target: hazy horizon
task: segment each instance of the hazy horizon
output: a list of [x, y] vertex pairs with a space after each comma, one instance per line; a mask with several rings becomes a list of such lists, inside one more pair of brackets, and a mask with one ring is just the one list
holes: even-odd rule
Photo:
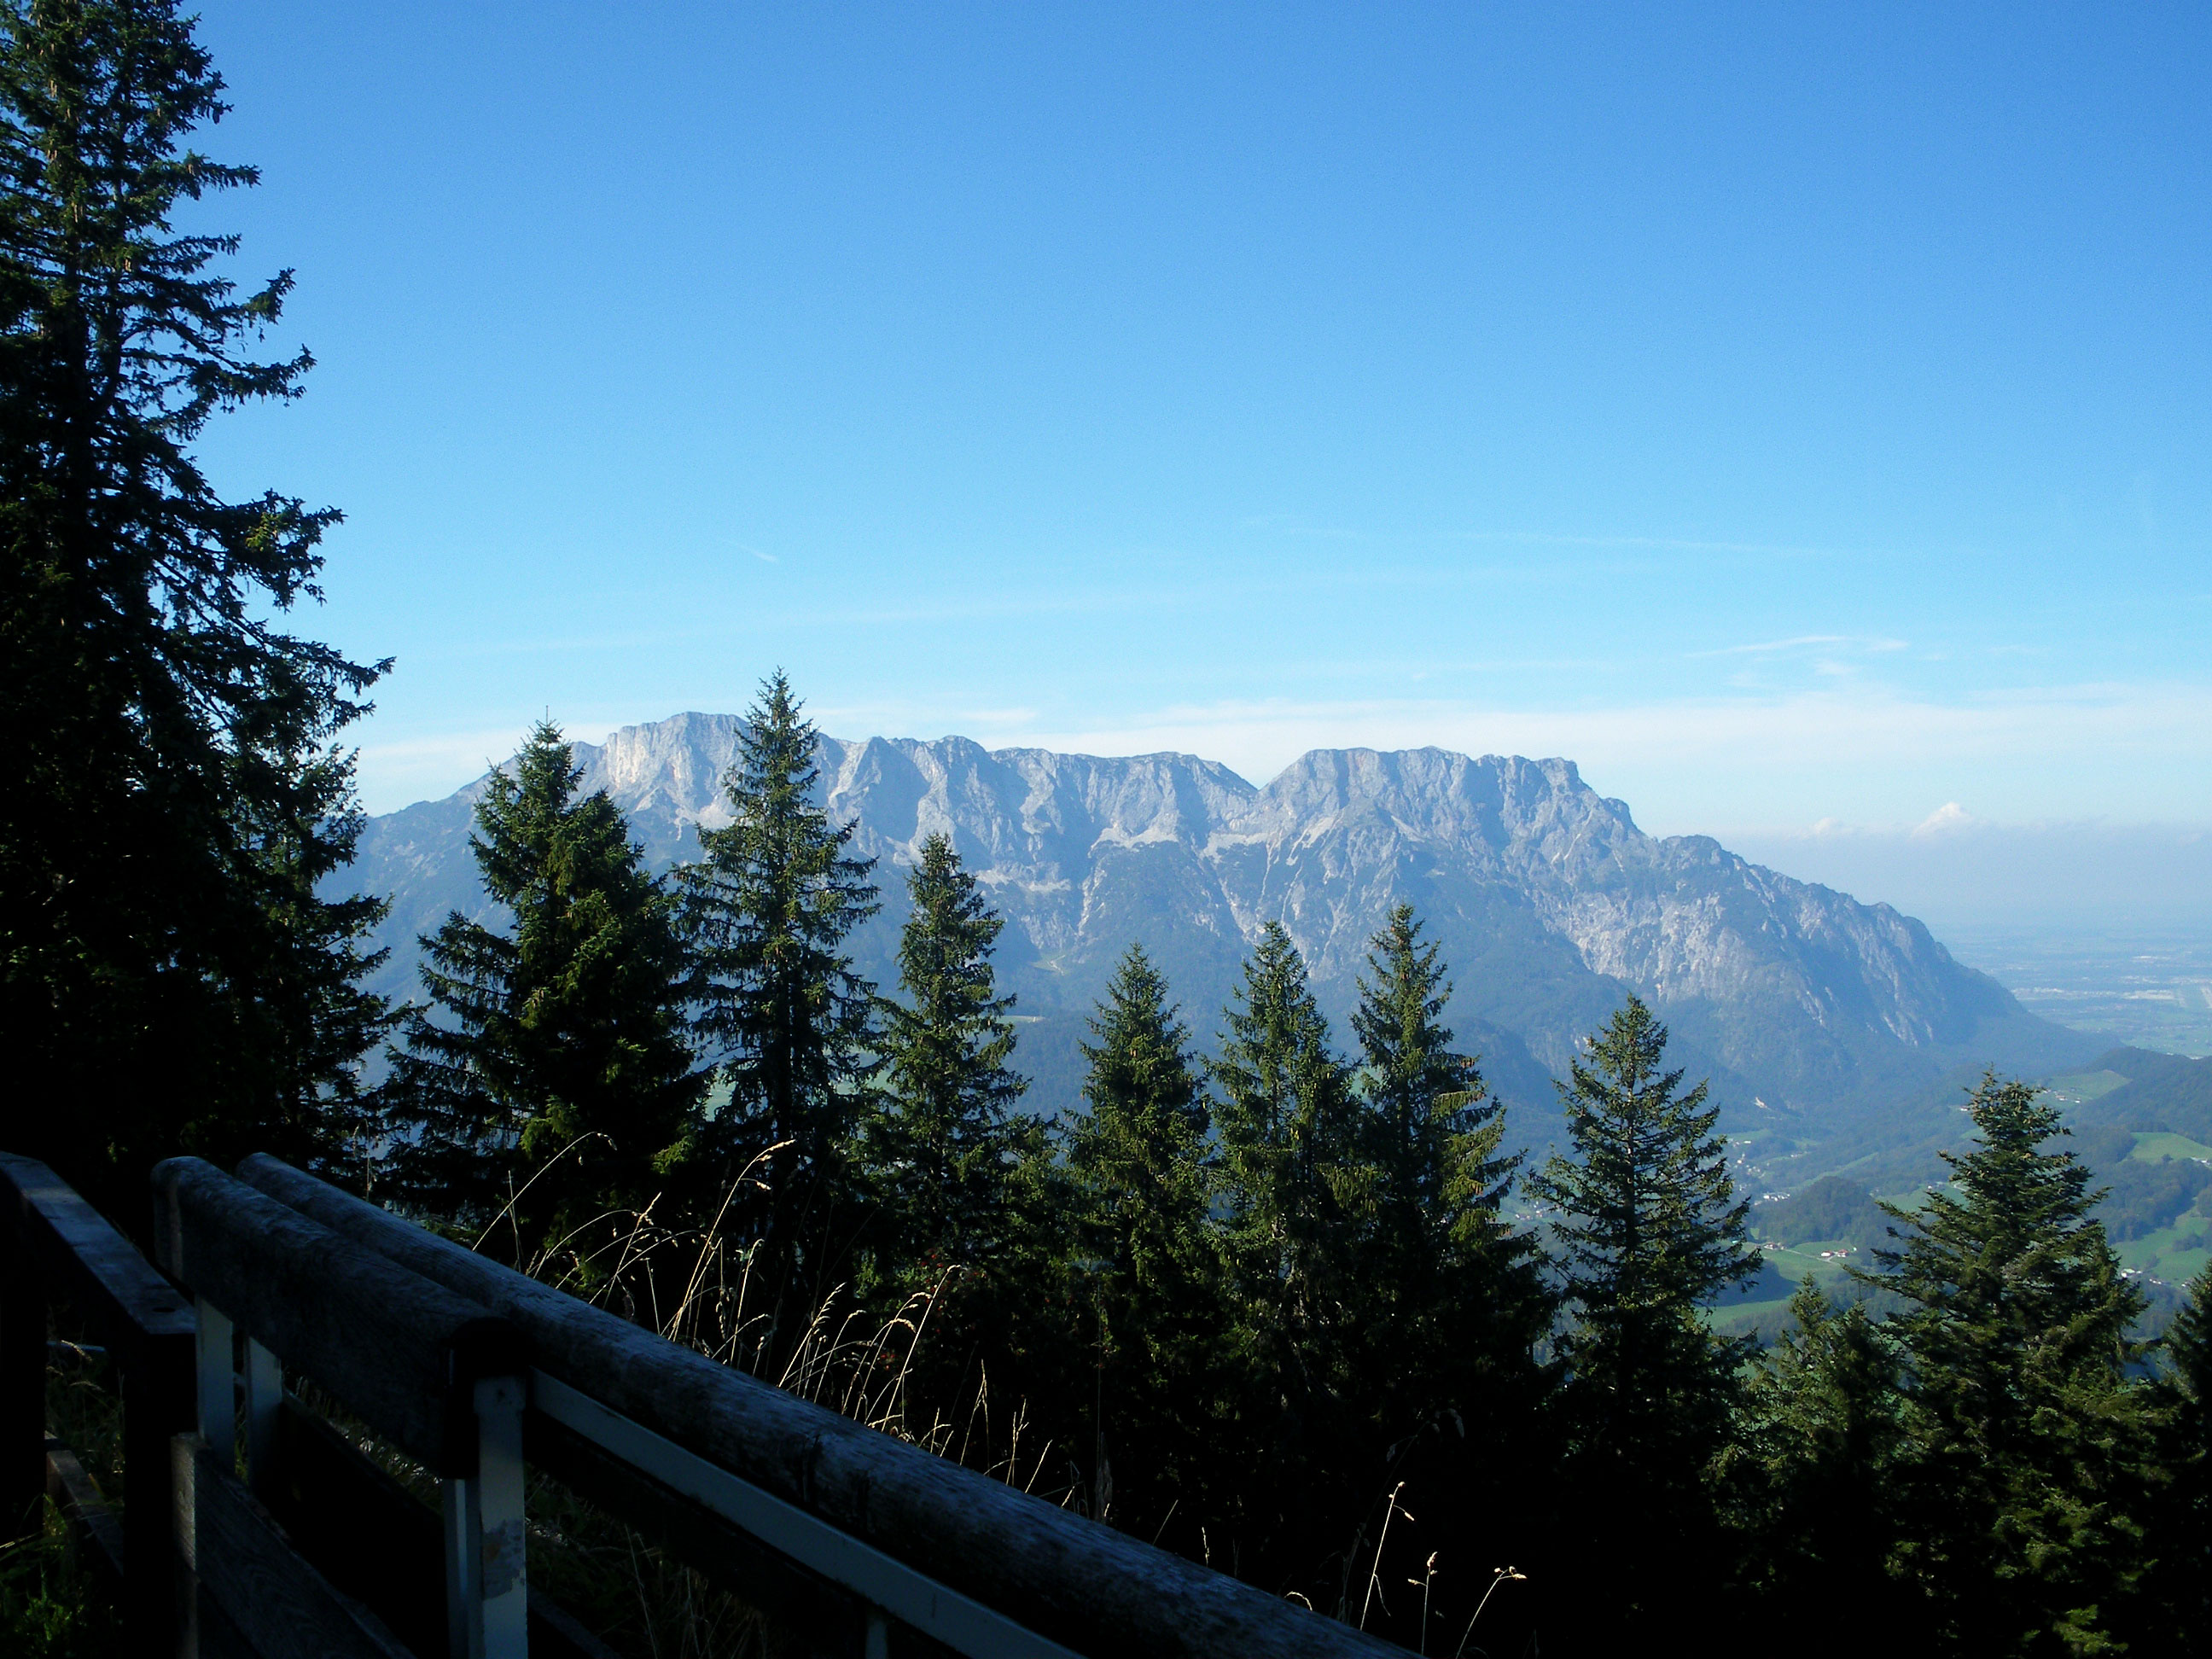
[[[2212, 823], [2170, 821], [2134, 823], [2055, 816], [2039, 822], [1990, 823], [1946, 801], [1915, 822], [1730, 823], [1697, 819], [1680, 799], [1654, 805], [1576, 754], [1491, 746], [1456, 751], [1568, 759], [1598, 793], [1626, 801], [1641, 827], [1656, 836], [1703, 835], [1787, 874], [1959, 922], [2081, 921], [2094, 913], [2129, 925], [2187, 919], [2194, 925], [2212, 924]], [[441, 750], [423, 764], [395, 769], [409, 783], [366, 803], [374, 814], [447, 796], [518, 749], [524, 729], [487, 742], [477, 760], [457, 765], [455, 752]], [[1286, 755], [1262, 769], [1199, 749], [1167, 745], [1115, 750], [1059, 742], [993, 740], [967, 731], [921, 734], [840, 728], [817, 714], [817, 726], [837, 738], [967, 737], [992, 749], [1025, 746], [1107, 757], [1177, 751], [1224, 765], [1255, 787], [1263, 787], [1298, 755]], [[625, 726], [654, 724], [651, 718], [607, 727], [566, 728], [574, 740], [599, 744]], [[1352, 742], [1310, 747], [1391, 749], [1454, 745]], [[672, 710], [656, 720], [686, 713], [739, 714], [741, 707]], [[2083, 863], [2090, 852], [2106, 862]]]
[[[1638, 824], [1650, 834], [1710, 834], [1732, 851], [1791, 878], [1831, 887], [1862, 902], [1887, 903], [1923, 922], [1960, 962], [1993, 975], [2033, 1012], [2118, 1044], [2194, 1055], [2212, 1054], [2212, 833], [2192, 825], [2134, 826], [2063, 822], [2027, 825], [1989, 825], [1950, 803], [1917, 825], [1871, 828], [1827, 823], [1779, 832], [1654, 824], [1628, 799]], [[596, 744], [610, 734], [571, 733], [578, 741]], [[848, 742], [878, 734], [831, 732]], [[1585, 781], [1602, 793], [1616, 793], [1584, 773]]]

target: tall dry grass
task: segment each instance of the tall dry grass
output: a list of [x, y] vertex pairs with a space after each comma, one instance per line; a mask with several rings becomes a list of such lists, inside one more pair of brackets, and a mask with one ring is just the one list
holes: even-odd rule
[[[501, 1211], [461, 1242], [497, 1249], [531, 1277], [842, 1415], [1052, 1501], [1079, 1507], [1085, 1495], [1080, 1480], [1046, 1480], [1054, 1446], [1036, 1443], [1027, 1401], [994, 1402], [987, 1370], [952, 1400], [921, 1400], [915, 1392], [916, 1364], [959, 1270], [950, 1269], [886, 1312], [868, 1309], [848, 1284], [836, 1284], [817, 1298], [795, 1331], [779, 1329], [775, 1310], [790, 1304], [789, 1285], [764, 1283], [759, 1244], [739, 1243], [730, 1224], [767, 1193], [760, 1171], [781, 1147], [766, 1148], [728, 1187], [709, 1221], [692, 1226], [664, 1219], [665, 1194], [635, 1209], [602, 1211], [532, 1248], [517, 1218], [532, 1187], [554, 1159], [517, 1186]], [[794, 1638], [667, 1553], [659, 1543], [543, 1477], [533, 1477], [530, 1508], [533, 1578], [623, 1654], [643, 1659], [720, 1659], [779, 1651]]]

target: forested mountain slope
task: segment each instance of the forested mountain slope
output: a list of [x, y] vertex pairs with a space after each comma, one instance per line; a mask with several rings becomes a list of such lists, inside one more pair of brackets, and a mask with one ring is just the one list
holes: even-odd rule
[[[1748, 863], [1708, 838], [1646, 836], [1622, 802], [1598, 796], [1569, 762], [1413, 751], [1313, 750], [1260, 788], [1216, 763], [1179, 754], [1103, 758], [945, 739], [823, 740], [821, 763], [832, 812], [857, 821], [856, 849], [878, 859], [885, 910], [855, 941], [864, 970], [889, 988], [906, 871], [927, 834], [945, 830], [1010, 921], [999, 947], [1001, 980], [1041, 1023], [1024, 1030], [1024, 1056], [1041, 1078], [1030, 1104], [1049, 1112], [1069, 1103], [1073, 1036], [1121, 951], [1140, 939], [1167, 974], [1202, 1045], [1209, 1042], [1249, 940], [1265, 920], [1280, 919], [1296, 940], [1332, 1013], [1348, 1008], [1367, 941], [1394, 901], [1411, 898], [1443, 946], [1457, 985], [1449, 1017], [1508, 1098], [1551, 1112], [1547, 1073], [1565, 1071], [1574, 1044], [1635, 988], [1673, 1024], [1678, 1060], [1712, 1079], [1732, 1118], [1816, 1135], [1838, 1109], [1921, 1086], [1964, 1061], [2045, 1073], [2085, 1058], [2094, 1044], [2028, 1014], [1995, 981], [1959, 964], [1917, 920]], [[736, 718], [690, 713], [575, 746], [587, 788], [607, 787], [657, 865], [690, 855], [699, 824], [723, 822], [718, 782], [735, 749]], [[353, 878], [395, 897], [383, 986], [403, 996], [412, 988], [413, 939], [454, 908], [482, 908], [465, 842], [478, 786], [370, 821]]]
[[[2069, 1115], [2085, 1126], [2112, 1126], [2140, 1133], [2170, 1132], [2201, 1143], [2212, 1144], [2212, 1057], [2195, 1059], [2129, 1047], [2112, 1048], [2087, 1064], [2083, 1076], [2053, 1080], [2062, 1094], [2082, 1097]], [[2099, 1085], [2112, 1085], [2097, 1092], [2090, 1091]]]

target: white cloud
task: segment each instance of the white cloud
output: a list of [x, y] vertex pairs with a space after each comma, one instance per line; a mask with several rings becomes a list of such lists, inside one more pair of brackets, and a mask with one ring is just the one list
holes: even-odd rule
[[1750, 643], [1689, 653], [1693, 658], [1702, 658], [1747, 654], [1763, 654], [1808, 647], [1841, 645], [1848, 642], [1846, 636], [1830, 635], [1808, 635], [1773, 641]]
[[1975, 824], [1978, 821], [1966, 812], [1958, 802], [1948, 802], [1913, 828], [1912, 834], [1917, 837], [1923, 837], [1961, 830]]
[[1826, 635], [1806, 635], [1777, 640], [1755, 642], [1686, 653], [1692, 659], [1743, 655], [1772, 655], [1829, 647], [1843, 647], [1874, 653], [1887, 653], [1907, 649], [1908, 641], [1888, 637]]

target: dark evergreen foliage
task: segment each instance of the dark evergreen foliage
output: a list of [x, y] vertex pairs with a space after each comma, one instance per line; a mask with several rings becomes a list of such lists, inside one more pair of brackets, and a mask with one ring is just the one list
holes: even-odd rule
[[[1555, 1311], [1529, 1235], [1514, 1231], [1501, 1212], [1518, 1163], [1499, 1152], [1505, 1124], [1473, 1057], [1456, 1053], [1442, 1015], [1452, 993], [1437, 946], [1425, 944], [1413, 905], [1398, 905], [1373, 939], [1352, 1025], [1359, 1043], [1364, 1231], [1351, 1280], [1357, 1319], [1348, 1391], [1364, 1413], [1362, 1454], [1374, 1486], [1354, 1560], [1402, 1580], [1419, 1577], [1431, 1553], [1455, 1564], [1531, 1558], [1532, 1538], [1513, 1506], [1548, 1474], [1550, 1460], [1532, 1425], [1541, 1421], [1551, 1379], [1535, 1358]], [[1438, 1623], [1426, 1631], [1399, 1616], [1388, 1628], [1418, 1646], [1456, 1626], [1487, 1581], [1455, 1575], [1430, 1602]], [[1388, 1557], [1382, 1547], [1393, 1490], [1405, 1515], [1395, 1518]]]
[[494, 773], [477, 806], [472, 847], [489, 896], [513, 915], [508, 932], [454, 914], [423, 944], [428, 1006], [413, 1007], [384, 1093], [389, 1183], [416, 1207], [479, 1223], [508, 1208], [516, 1254], [525, 1260], [549, 1247], [572, 1253], [596, 1244], [595, 1218], [641, 1210], [696, 1153], [697, 1110], [708, 1079], [695, 1066], [684, 1030], [685, 970], [669, 896], [645, 872], [622, 815], [603, 791], [576, 799], [580, 772], [558, 729], [547, 721], [535, 728], [512, 774]]
[[[1389, 1489], [1379, 1469], [1355, 1473], [1346, 1465], [1364, 1412], [1354, 1392], [1358, 1267], [1365, 1215], [1375, 1196], [1361, 1113], [1293, 942], [1279, 923], [1267, 923], [1244, 968], [1213, 1065], [1224, 1204], [1220, 1235], [1247, 1395], [1239, 1414], [1260, 1449], [1242, 1505], [1239, 1546], [1259, 1571], [1285, 1575], [1282, 1585], [1339, 1607], [1350, 1590], [1352, 1548], [1369, 1500]], [[1325, 1560], [1324, 1576], [1314, 1578], [1312, 1564]]]
[[225, 112], [222, 81], [169, 0], [16, 0], [0, 10], [0, 716], [17, 748], [16, 773], [0, 796], [0, 1042], [9, 1056], [11, 1098], [6, 1143], [47, 1158], [120, 1215], [141, 1213], [146, 1166], [178, 1151], [227, 1158], [262, 1147], [314, 1164], [339, 1157], [357, 1127], [352, 1064], [384, 1030], [383, 1004], [358, 988], [379, 900], [320, 898], [317, 884], [349, 860], [358, 830], [350, 757], [333, 745], [380, 672], [278, 625], [299, 600], [319, 599], [320, 537], [339, 515], [274, 492], [233, 501], [208, 482], [191, 449], [216, 412], [298, 394], [310, 357], [257, 362], [252, 344], [280, 316], [290, 273], [244, 295], [219, 271], [238, 239], [173, 229], [179, 204], [257, 182], [253, 168], [218, 163], [188, 148], [189, 134]]
[[1066, 1130], [1066, 1156], [1097, 1371], [1089, 1475], [1103, 1517], [1146, 1536], [1163, 1536], [1180, 1510], [1188, 1538], [1219, 1503], [1206, 1478], [1219, 1459], [1213, 1438], [1224, 1400], [1219, 1342], [1225, 1315], [1220, 1263], [1208, 1225], [1217, 1177], [1209, 1143], [1210, 1103], [1165, 982], [1140, 946], [1130, 947], [1091, 1023], [1085, 1107]]
[[2046, 1146], [2063, 1130], [2059, 1113], [2030, 1085], [1986, 1075], [1967, 1104], [1980, 1145], [1966, 1154], [1946, 1154], [1958, 1195], [1937, 1189], [1917, 1212], [1891, 1211], [1902, 1238], [1895, 1249], [1876, 1252], [1876, 1282], [1905, 1304], [1890, 1324], [1909, 1361], [1912, 1446], [1896, 1568], [1923, 1600], [1923, 1616], [1952, 1651], [2012, 1655], [2063, 1647], [2105, 1651], [2141, 1620], [2142, 1482], [2150, 1427], [2148, 1395], [2129, 1381], [2142, 1352], [2129, 1335], [2144, 1301], [2123, 1278], [2094, 1209], [2088, 1172], [2068, 1150]]
[[2149, 1623], [2153, 1638], [2183, 1653], [2212, 1654], [2212, 1266], [2192, 1281], [2188, 1302], [2166, 1335], [2166, 1370], [2159, 1387], [2160, 1414], [2154, 1492], [2151, 1505]]
[[1007, 1064], [1014, 1050], [1013, 998], [998, 994], [990, 956], [1003, 926], [945, 836], [926, 838], [908, 882], [912, 906], [899, 945], [902, 1001], [884, 1006], [883, 1069], [863, 1139], [864, 1177], [872, 1206], [859, 1279], [862, 1296], [881, 1316], [916, 1320], [930, 1336], [905, 1373], [911, 1395], [988, 1422], [993, 1409], [1036, 1423], [1028, 1482], [1045, 1477], [1042, 1457], [1058, 1449], [1049, 1484], [1098, 1516], [1103, 1483], [1089, 1480], [1073, 1430], [1095, 1391], [1073, 1295], [1080, 1268], [1069, 1258], [1073, 1218], [1064, 1172], [1054, 1161], [1043, 1124], [1012, 1112], [1027, 1085]]
[[876, 1070], [875, 988], [855, 975], [842, 946], [849, 933], [879, 908], [870, 861], [849, 855], [852, 826], [833, 824], [819, 799], [818, 735], [780, 670], [763, 684], [724, 785], [732, 821], [701, 832], [702, 859], [678, 870], [685, 933], [692, 953], [697, 1035], [727, 1088], [727, 1101], [705, 1126], [702, 1169], [719, 1199], [736, 1183], [744, 1188], [723, 1224], [739, 1242], [764, 1249], [753, 1259], [761, 1280], [808, 1304], [774, 1310], [772, 1320], [803, 1319], [849, 1265], [846, 1243], [854, 1221], [848, 1160], [868, 1085]]
[[1411, 904], [1398, 906], [1374, 942], [1352, 1024], [1361, 1047], [1366, 1208], [1371, 1228], [1360, 1269], [1376, 1399], [1398, 1392], [1433, 1400], [1449, 1391], [1444, 1380], [1494, 1336], [1508, 1349], [1533, 1345], [1548, 1322], [1550, 1310], [1533, 1264], [1534, 1242], [1513, 1232], [1499, 1212], [1519, 1161], [1499, 1153], [1504, 1127], [1498, 1103], [1489, 1097], [1474, 1059], [1452, 1051], [1452, 1033], [1439, 1019], [1450, 993], [1437, 945], [1422, 944], [1420, 924]]
[[1008, 1114], [1027, 1085], [1006, 1064], [1014, 1051], [1013, 997], [997, 994], [990, 953], [1004, 923], [990, 908], [946, 836], [927, 838], [908, 882], [912, 907], [898, 951], [904, 1003], [888, 1005], [884, 1014], [884, 1086], [869, 1137], [884, 1207], [873, 1248], [908, 1290], [934, 1282], [946, 1270], [988, 1262], [1009, 1240], [1010, 1177], [1036, 1137], [1029, 1126], [1011, 1123]]
[[1792, 1651], [1842, 1656], [1884, 1650], [1915, 1624], [1917, 1610], [1890, 1571], [1899, 1512], [1896, 1485], [1908, 1448], [1904, 1393], [1905, 1357], [1894, 1336], [1869, 1315], [1863, 1302], [1836, 1308], [1808, 1278], [1790, 1302], [1792, 1321], [1755, 1375], [1737, 1443], [1723, 1461], [1723, 1484], [1732, 1504], [1743, 1582], [1756, 1596], [1759, 1627], [1778, 1632]]
[[1722, 1558], [1705, 1472], [1729, 1435], [1747, 1344], [1719, 1340], [1699, 1316], [1699, 1304], [1759, 1268], [1759, 1257], [1743, 1245], [1747, 1205], [1736, 1201], [1705, 1085], [1681, 1092], [1682, 1072], [1663, 1070], [1667, 1029], [1632, 995], [1559, 1085], [1576, 1160], [1557, 1156], [1527, 1183], [1558, 1241], [1557, 1270], [1573, 1317], [1563, 1339], [1571, 1512], [1612, 1568], [1592, 1583], [1582, 1608], [1648, 1635], [1680, 1622]]

